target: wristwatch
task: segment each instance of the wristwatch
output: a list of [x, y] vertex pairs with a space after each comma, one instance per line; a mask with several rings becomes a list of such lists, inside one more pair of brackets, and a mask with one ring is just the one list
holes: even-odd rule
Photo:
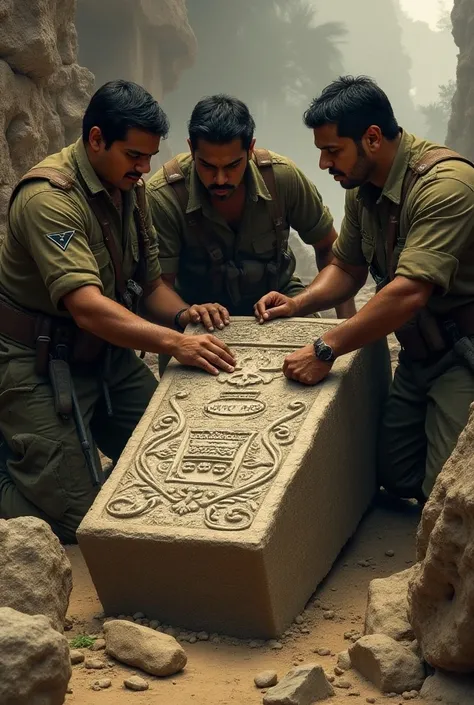
[[184, 332], [185, 328], [180, 323], [180, 318], [183, 313], [187, 311], [188, 311], [188, 307], [187, 307], [178, 311], [175, 316], [174, 321], [174, 327], [182, 332]]
[[333, 350], [330, 346], [325, 343], [321, 337], [320, 337], [315, 340], [313, 344], [316, 357], [320, 360], [327, 363], [334, 362], [336, 358]]

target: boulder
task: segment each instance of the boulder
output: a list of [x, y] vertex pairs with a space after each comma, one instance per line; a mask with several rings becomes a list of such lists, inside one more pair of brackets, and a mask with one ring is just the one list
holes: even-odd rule
[[181, 671], [187, 663], [186, 653], [174, 637], [168, 635], [138, 624], [122, 620], [114, 620], [104, 624], [104, 628], [107, 653], [121, 662], [140, 669], [152, 675], [161, 676], [169, 676]]
[[93, 87], [93, 75], [76, 63], [77, 49], [77, 35], [74, 23], [76, 4], [75, 0], [57, 0], [53, 2], [42, 0], [10, 0], [0, 4], [0, 94], [2, 98], [0, 106], [0, 162], [2, 166], [0, 177], [0, 241], [6, 229], [6, 210], [13, 185], [29, 169], [50, 153], [59, 151], [65, 144], [79, 138], [82, 116]]
[[6, 607], [0, 609], [0, 705], [63, 705], [71, 673], [71, 668], [68, 643], [65, 637], [52, 628], [47, 618], [43, 615], [31, 616]]
[[56, 630], [62, 632], [72, 587], [72, 570], [64, 549], [46, 522], [34, 517], [23, 517], [9, 520], [0, 520], [0, 607], [8, 607], [32, 615], [42, 614], [48, 617]]
[[409, 618], [425, 660], [434, 667], [449, 671], [466, 672], [474, 671], [474, 574], [473, 570], [474, 532], [474, 404], [467, 426], [460, 436], [457, 446], [438, 477], [430, 497], [424, 509], [417, 537], [417, 551], [419, 563], [414, 568], [408, 592]]
[[263, 701], [263, 705], [313, 705], [313, 703], [325, 700], [334, 695], [334, 689], [327, 679], [322, 667], [318, 665], [310, 664], [298, 667], [291, 671], [274, 687], [269, 690], [265, 695]]
[[474, 699], [474, 675], [449, 674], [438, 671], [435, 674], [427, 678], [424, 683], [420, 694], [422, 698], [429, 703], [440, 703], [443, 705], [470, 705]]
[[391, 638], [382, 634], [374, 634], [363, 637], [349, 647], [349, 652], [352, 665], [355, 669], [383, 692], [401, 694], [407, 691], [419, 689], [425, 680], [425, 672], [423, 663], [413, 652]]
[[397, 641], [404, 642], [412, 642], [414, 638], [413, 630], [408, 619], [408, 602], [407, 597], [408, 583], [413, 574], [413, 567], [386, 578], [377, 579], [370, 581], [365, 627], [365, 634], [384, 634]]

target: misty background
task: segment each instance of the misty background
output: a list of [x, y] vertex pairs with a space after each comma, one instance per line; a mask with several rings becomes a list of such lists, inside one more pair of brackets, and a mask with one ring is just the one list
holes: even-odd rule
[[292, 158], [317, 185], [339, 228], [343, 214], [344, 194], [340, 186], [318, 168], [318, 153], [313, 145], [311, 132], [303, 125], [302, 115], [311, 100], [332, 80], [341, 74], [364, 74], [375, 78], [392, 101], [398, 121], [405, 129], [437, 142], [444, 142], [455, 88], [457, 49], [452, 36], [450, 15], [454, 0], [237, 0], [187, 0], [189, 22], [197, 38], [198, 50], [195, 65], [183, 73], [175, 90], [164, 97], [163, 106], [171, 120], [171, 132], [166, 144], [166, 157], [187, 150], [187, 121], [196, 102], [205, 95], [222, 92], [236, 96], [247, 103], [256, 121], [257, 144]]

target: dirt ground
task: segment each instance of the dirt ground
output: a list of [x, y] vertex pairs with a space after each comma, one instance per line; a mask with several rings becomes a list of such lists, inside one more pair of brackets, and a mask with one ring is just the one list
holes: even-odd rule
[[[280, 679], [294, 666], [303, 663], [320, 663], [328, 674], [333, 674], [338, 652], [347, 649], [349, 643], [343, 634], [351, 630], [363, 631], [368, 584], [374, 577], [382, 577], [407, 568], [415, 560], [415, 537], [420, 511], [417, 505], [409, 503], [393, 503], [381, 495], [362, 521], [356, 534], [345, 548], [327, 578], [310, 600], [302, 616], [304, 622], [291, 628], [291, 634], [282, 640], [283, 648], [274, 651], [266, 645], [224, 640], [219, 643], [199, 642], [195, 644], [183, 643], [188, 656], [188, 665], [182, 673], [169, 678], [159, 679], [138, 672], [149, 682], [150, 688], [147, 692], [133, 693], [124, 688], [123, 681], [133, 670], [108, 660], [110, 666], [100, 671], [86, 670], [83, 665], [74, 666], [70, 685], [72, 692], [66, 699], [67, 705], [190, 705], [260, 705], [264, 696], [253, 684], [254, 676], [262, 670], [275, 669]], [[78, 547], [66, 549], [73, 566], [74, 586], [68, 615], [73, 619], [73, 629], [67, 633], [68, 638], [81, 634], [98, 634], [101, 630], [101, 606]], [[366, 703], [366, 698], [375, 698], [376, 702], [405, 703], [401, 696], [388, 700], [351, 670], [335, 681], [345, 680], [350, 682], [351, 688], [347, 690], [336, 688], [336, 695], [331, 701], [334, 705]], [[112, 679], [112, 686], [107, 690], [96, 692], [90, 688], [96, 679], [106, 677]], [[335, 610], [334, 620], [323, 619], [321, 606]], [[331, 655], [323, 657], [314, 652], [318, 649], [330, 649]], [[386, 551], [395, 553], [393, 557], [386, 556]]]

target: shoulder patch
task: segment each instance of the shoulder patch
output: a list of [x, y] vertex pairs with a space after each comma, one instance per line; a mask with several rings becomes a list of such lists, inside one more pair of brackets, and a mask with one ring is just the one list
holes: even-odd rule
[[74, 230], [68, 231], [61, 233], [56, 233], [48, 234], [47, 237], [50, 240], [64, 251], [66, 250], [75, 233], [75, 229]]

